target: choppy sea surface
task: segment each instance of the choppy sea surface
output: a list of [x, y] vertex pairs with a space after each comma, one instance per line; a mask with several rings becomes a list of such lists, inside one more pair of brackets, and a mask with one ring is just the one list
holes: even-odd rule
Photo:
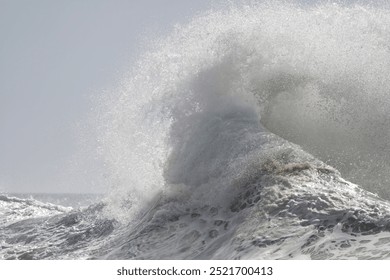
[[177, 26], [168, 37], [152, 39], [130, 72], [125, 74], [118, 88], [103, 93], [96, 101], [92, 122], [97, 149], [96, 154], [104, 163], [109, 191], [105, 196], [85, 195], [30, 195], [0, 194], [0, 259], [390, 259], [390, 141], [390, 8], [384, 5], [351, 3], [297, 4], [281, 1], [262, 1], [256, 3], [229, 6], [197, 15], [186, 24]]
[[40, 202], [53, 204], [65, 207], [70, 207], [76, 209], [82, 207], [88, 206], [101, 200], [104, 196], [104, 194], [82, 193], [8, 193], [7, 195], [11, 197], [20, 198], [25, 200], [29, 200], [33, 201], [35, 200]]

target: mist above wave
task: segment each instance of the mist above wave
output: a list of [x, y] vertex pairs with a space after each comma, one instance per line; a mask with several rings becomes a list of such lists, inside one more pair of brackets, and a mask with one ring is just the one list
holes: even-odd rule
[[155, 195], [173, 185], [185, 188], [191, 187], [224, 185], [253, 163], [251, 153], [262, 156], [264, 137], [259, 136], [267, 130], [303, 147], [307, 151], [339, 169], [345, 177], [385, 197], [390, 196], [387, 186], [388, 176], [389, 148], [388, 135], [390, 130], [389, 113], [390, 26], [390, 13], [388, 9], [354, 4], [349, 5], [327, 4], [305, 7], [293, 4], [267, 2], [263, 3], [231, 7], [218, 11], [211, 11], [196, 17], [184, 26], [177, 26], [171, 35], [153, 42], [117, 90], [101, 97], [98, 115], [99, 152], [104, 159], [114, 187], [111, 197], [111, 204], [122, 207], [150, 202]]

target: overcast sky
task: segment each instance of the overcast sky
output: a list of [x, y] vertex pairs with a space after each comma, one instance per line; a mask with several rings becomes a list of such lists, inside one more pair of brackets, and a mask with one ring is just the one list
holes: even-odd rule
[[83, 192], [104, 191], [105, 186], [101, 185], [100, 174], [78, 170], [72, 163], [78, 147], [78, 133], [75, 128], [86, 116], [91, 107], [90, 96], [115, 86], [122, 73], [131, 67], [132, 62], [140, 51], [142, 39], [170, 32], [174, 23], [185, 23], [197, 12], [207, 9], [217, 1], [207, 0], [186, 1], [180, 0], [141, 0], [137, 1], [123, 0], [70, 0], [64, 1], [42, 0], [29, 1], [13, 0], [0, 0], [0, 191], [15, 192]]

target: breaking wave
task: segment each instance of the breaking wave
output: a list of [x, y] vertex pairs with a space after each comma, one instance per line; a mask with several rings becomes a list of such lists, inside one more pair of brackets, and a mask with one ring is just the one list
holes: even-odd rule
[[[46, 232], [48, 237], [26, 241], [22, 237], [5, 239], [2, 257], [19, 259], [27, 251], [30, 258], [181, 258], [185, 259], [208, 258], [389, 258], [390, 237], [389, 172], [389, 155], [390, 29], [390, 12], [388, 8], [354, 4], [297, 5], [278, 2], [263, 2], [258, 4], [233, 6], [199, 15], [183, 26], [177, 26], [170, 36], [154, 41], [116, 90], [100, 97], [96, 111], [98, 152], [110, 174], [111, 192], [100, 204], [58, 215], [48, 215], [43, 226], [30, 221], [28, 225], [37, 231]], [[21, 242], [31, 244], [19, 255], [9, 248]], [[11, 236], [18, 230], [15, 223], [1, 229]], [[58, 237], [51, 249], [43, 246], [51, 235]], [[343, 177], [361, 186], [345, 181]]]

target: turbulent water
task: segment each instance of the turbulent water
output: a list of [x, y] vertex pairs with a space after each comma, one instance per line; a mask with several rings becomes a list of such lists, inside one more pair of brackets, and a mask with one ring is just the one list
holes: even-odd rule
[[0, 258], [9, 259], [337, 259], [390, 259], [390, 191], [389, 187], [390, 131], [390, 11], [387, 7], [356, 4], [338, 4], [300, 5], [271, 1], [254, 4], [233, 6], [199, 15], [183, 26], [177, 26], [170, 36], [152, 41], [132, 70], [123, 79], [119, 88], [101, 96], [96, 104], [95, 117], [97, 153], [104, 162], [112, 191], [101, 202], [80, 208], [70, 208], [4, 195], [0, 196]]

